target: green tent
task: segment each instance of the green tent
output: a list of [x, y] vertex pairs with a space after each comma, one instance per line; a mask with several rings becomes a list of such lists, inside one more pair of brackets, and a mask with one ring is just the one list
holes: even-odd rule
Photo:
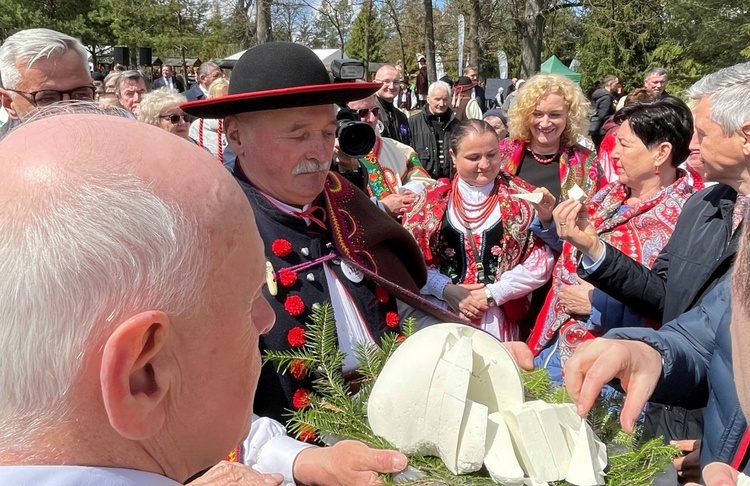
[[560, 74], [570, 79], [579, 84], [581, 79], [581, 74], [573, 71], [564, 65], [557, 57], [553, 55], [541, 65], [540, 73], [549, 73]]

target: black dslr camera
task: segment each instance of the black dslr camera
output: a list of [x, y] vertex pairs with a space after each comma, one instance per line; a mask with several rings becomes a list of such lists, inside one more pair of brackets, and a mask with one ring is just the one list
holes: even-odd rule
[[[343, 105], [337, 105], [337, 118], [338, 124], [336, 132], [340, 150], [345, 154], [354, 158], [359, 158], [368, 154], [374, 146], [376, 138], [374, 130], [368, 124], [361, 122], [358, 113]], [[336, 59], [331, 62], [331, 73], [335, 82], [351, 82], [355, 80], [364, 78], [364, 66], [361, 61], [349, 59]]]

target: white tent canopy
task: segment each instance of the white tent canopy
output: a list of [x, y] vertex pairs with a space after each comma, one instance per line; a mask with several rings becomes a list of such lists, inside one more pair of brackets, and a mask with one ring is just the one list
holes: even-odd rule
[[[347, 58], [345, 51], [342, 55], [342, 49], [312, 49], [322, 62], [323, 62], [327, 69], [329, 69], [331, 63], [334, 59]], [[243, 50], [225, 58], [220, 62], [221, 66], [227, 68], [233, 67], [235, 62], [247, 51]]]

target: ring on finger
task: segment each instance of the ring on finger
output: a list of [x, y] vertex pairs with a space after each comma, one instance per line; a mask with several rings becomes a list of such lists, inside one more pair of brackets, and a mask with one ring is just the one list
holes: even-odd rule
[[566, 222], [563, 222], [559, 223], [559, 226], [566, 226], [567, 223]]

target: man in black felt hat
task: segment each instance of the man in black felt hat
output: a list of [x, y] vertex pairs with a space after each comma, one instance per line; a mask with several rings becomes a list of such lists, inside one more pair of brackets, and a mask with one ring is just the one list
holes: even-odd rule
[[[426, 282], [426, 271], [422, 254], [411, 236], [394, 220], [376, 206], [360, 191], [336, 173], [329, 172], [337, 127], [333, 103], [344, 103], [373, 95], [380, 85], [376, 83], [332, 83], [323, 64], [310, 49], [293, 43], [275, 42], [260, 45], [247, 51], [238, 61], [233, 71], [227, 96], [185, 103], [181, 107], [189, 114], [204, 118], [224, 118], [225, 134], [238, 158], [235, 176], [251, 203], [265, 248], [266, 256], [275, 271], [277, 288], [265, 287], [264, 292], [276, 314], [276, 325], [260, 342], [261, 350], [284, 350], [301, 346], [307, 341], [306, 330], [313, 309], [325, 302], [332, 304], [337, 323], [339, 349], [347, 355], [344, 364], [345, 377], [353, 376], [357, 364], [351, 352], [357, 343], [378, 342], [385, 332], [399, 332], [402, 319], [411, 308], [402, 304], [394, 295], [410, 303], [419, 302], [414, 296]], [[312, 387], [310, 374], [303, 367], [282, 375], [268, 364], [263, 369], [255, 401], [255, 412], [281, 421], [289, 411], [305, 407]]]

